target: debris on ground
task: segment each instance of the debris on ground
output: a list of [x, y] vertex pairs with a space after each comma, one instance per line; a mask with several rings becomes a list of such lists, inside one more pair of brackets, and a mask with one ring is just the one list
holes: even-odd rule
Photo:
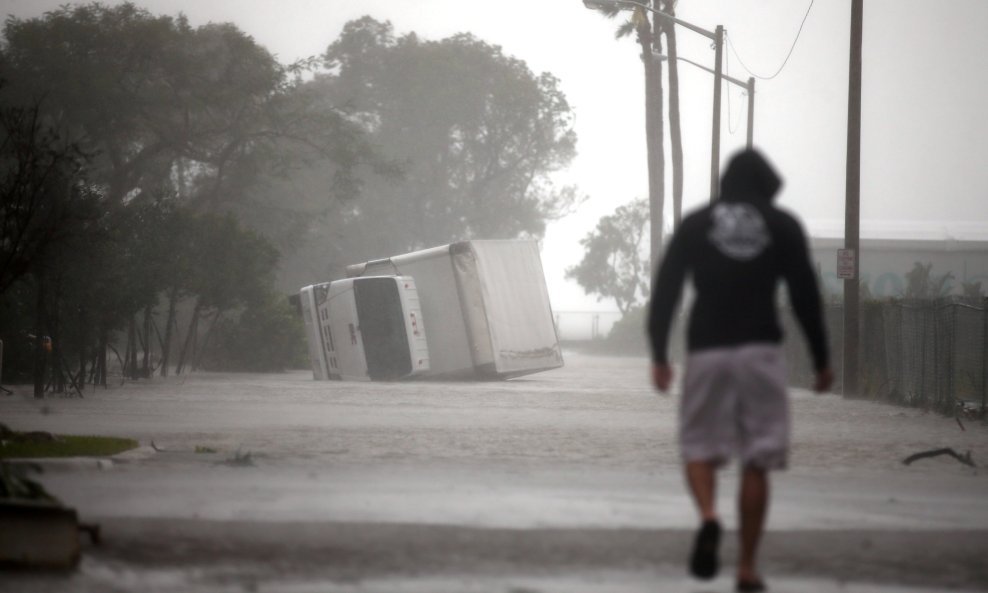
[[908, 465], [915, 461], [925, 458], [934, 457], [942, 455], [948, 455], [955, 458], [960, 462], [968, 466], [976, 468], [978, 466], [973, 462], [970, 449], [963, 455], [958, 454], [953, 448], [942, 448], [916, 453], [909, 456], [903, 460], [903, 465]]
[[237, 467], [250, 467], [255, 465], [252, 455], [250, 451], [243, 453], [238, 449], [233, 457], [227, 459], [219, 463], [230, 466]]

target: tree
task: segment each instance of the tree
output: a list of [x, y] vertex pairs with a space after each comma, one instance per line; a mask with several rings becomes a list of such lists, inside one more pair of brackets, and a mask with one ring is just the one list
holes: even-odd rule
[[[309, 88], [299, 75], [309, 64], [280, 65], [269, 52], [231, 24], [209, 24], [195, 29], [182, 17], [156, 16], [129, 3], [112, 6], [94, 3], [62, 7], [35, 19], [7, 19], [0, 48], [0, 109], [10, 124], [8, 115], [28, 113], [23, 106], [36, 105], [30, 127], [87, 157], [77, 172], [86, 183], [69, 182], [74, 175], [50, 176], [45, 171], [71, 169], [73, 154], [41, 151], [35, 161], [20, 159], [18, 142], [0, 148], [3, 170], [37, 172], [4, 177], [16, 191], [6, 192], [2, 223], [4, 238], [0, 276], [0, 291], [20, 278], [35, 288], [38, 339], [59, 327], [66, 339], [55, 340], [55, 349], [72, 346], [79, 357], [80, 377], [95, 350], [94, 382], [105, 383], [107, 349], [112, 349], [112, 334], [125, 328], [129, 334], [123, 363], [130, 376], [138, 376], [137, 342], [143, 342], [143, 375], [148, 375], [154, 309], [163, 290], [170, 307], [162, 344], [165, 370], [178, 302], [191, 294], [215, 316], [240, 302], [220, 294], [207, 280], [230, 279], [216, 270], [214, 258], [189, 251], [207, 238], [189, 235], [189, 229], [223, 234], [225, 230], [200, 221], [201, 215], [231, 213], [273, 235], [293, 231], [270, 213], [282, 206], [265, 190], [271, 179], [287, 176], [294, 168], [317, 159], [332, 174], [322, 193], [325, 202], [351, 200], [360, 190], [358, 169], [379, 165], [358, 124]], [[53, 211], [71, 198], [90, 197], [98, 207], [93, 221], [70, 220], [68, 225], [51, 226], [56, 217], [27, 204], [37, 195], [36, 204]], [[30, 237], [47, 241], [64, 226], [80, 239], [41, 259]], [[247, 252], [260, 261], [226, 260], [246, 273], [271, 268], [270, 245], [263, 249], [248, 241]], [[235, 278], [232, 283], [255, 290], [256, 281], [272, 282], [267, 270], [251, 279]], [[45, 262], [45, 269], [27, 275], [24, 262]], [[18, 225], [29, 230], [12, 243], [8, 229]], [[52, 193], [56, 180], [72, 192]]]
[[[666, 37], [668, 51], [669, 113], [670, 146], [672, 169], [673, 229], [678, 228], [682, 218], [683, 177], [683, 156], [681, 123], [679, 103], [678, 53], [676, 36], [675, 23], [668, 21], [663, 21], [662, 30]], [[675, 16], [675, 8], [678, 0], [663, 0], [662, 11], [671, 16]]]
[[186, 334], [186, 340], [179, 357], [176, 372], [180, 373], [188, 360], [194, 369], [198, 362], [199, 323], [204, 319], [210, 324], [203, 333], [204, 341], [209, 339], [213, 329], [224, 313], [254, 303], [260, 303], [268, 296], [279, 254], [272, 244], [257, 233], [245, 228], [233, 216], [203, 215], [194, 219], [189, 252], [197, 263], [191, 275], [191, 291], [195, 296], [191, 319]]
[[28, 107], [0, 106], [0, 294], [4, 293], [13, 283], [32, 270], [43, 258], [43, 253], [66, 232], [73, 214], [73, 202], [78, 201], [83, 194], [77, 186], [84, 157], [74, 145], [66, 142], [40, 120], [39, 105]]
[[579, 264], [567, 270], [566, 277], [574, 280], [583, 287], [587, 294], [598, 294], [598, 300], [613, 298], [621, 314], [626, 314], [648, 296], [649, 261], [641, 256], [642, 244], [649, 224], [649, 206], [647, 200], [639, 199], [616, 209], [614, 214], [601, 218], [595, 230], [579, 242], [585, 249], [584, 257]]
[[[76, 146], [67, 142], [41, 120], [39, 102], [25, 108], [7, 104], [5, 91], [0, 98], [0, 295], [8, 295], [10, 288], [21, 280], [33, 284], [33, 307], [25, 307], [25, 293], [11, 295], [11, 308], [34, 318], [30, 333], [34, 341], [33, 372], [35, 397], [42, 397], [45, 390], [52, 342], [51, 337], [59, 325], [53, 311], [51, 284], [46, 280], [52, 275], [59, 252], [77, 235], [80, 227], [97, 216], [93, 206], [99, 197], [82, 181], [81, 172], [85, 159]], [[11, 337], [18, 323], [0, 326], [0, 336]]]
[[984, 294], [981, 281], [973, 282], [975, 281], [967, 282], [961, 281], [962, 296], [968, 299], [973, 299], [977, 300], [983, 298]]
[[[654, 56], [661, 53], [662, 47], [661, 41], [662, 23], [658, 15], [653, 14], [654, 23], [649, 20], [647, 11], [639, 6], [635, 6], [630, 20], [620, 25], [616, 32], [616, 38], [626, 37], [634, 32], [640, 46], [645, 78], [645, 116], [647, 163], [649, 190], [650, 235], [649, 270], [658, 265], [662, 249], [664, 224], [665, 184], [664, 131], [663, 113], [662, 62]], [[621, 12], [621, 7], [607, 7], [599, 10], [611, 19]], [[646, 5], [658, 4], [660, 0], [643, 0]]]
[[221, 319], [215, 331], [216, 336], [203, 359], [202, 366], [210, 370], [265, 372], [278, 372], [290, 368], [305, 368], [309, 364], [301, 318], [283, 296], [270, 293], [265, 297], [249, 304], [239, 315]]
[[380, 256], [464, 238], [505, 238], [542, 235], [546, 221], [562, 215], [576, 198], [572, 188], [556, 188], [549, 175], [567, 164], [576, 153], [571, 111], [556, 78], [546, 73], [535, 76], [521, 60], [504, 55], [500, 49], [464, 33], [438, 41], [424, 41], [413, 33], [395, 38], [391, 24], [366, 17], [346, 24], [340, 38], [330, 45], [324, 57], [327, 71], [311, 84], [330, 104], [350, 106], [353, 118], [362, 122], [373, 143], [402, 170], [400, 176], [373, 175], [368, 178], [361, 200], [340, 207], [333, 221], [355, 259]]
[[305, 156], [315, 154], [334, 163], [339, 181], [333, 189], [350, 198], [357, 186], [352, 171], [367, 153], [366, 145], [358, 141], [359, 130], [338, 111], [321, 104], [318, 109], [298, 89], [303, 83], [296, 75], [305, 64], [281, 66], [270, 53], [232, 24], [210, 24], [193, 29], [184, 17], [156, 16], [127, 2], [113, 7], [93, 3], [59, 8], [35, 19], [8, 19], [4, 27], [2, 74], [9, 82], [13, 100], [25, 104], [44, 96], [47, 117], [61, 132], [96, 157], [90, 168], [90, 182], [100, 185], [111, 203], [122, 203], [140, 193], [168, 188], [201, 211], [235, 210], [247, 197], [262, 172], [284, 173]]
[[932, 275], [932, 263], [923, 264], [919, 262], [914, 262], [914, 267], [906, 275], [907, 284], [904, 296], [908, 298], [919, 299], [934, 299], [946, 296], [951, 292], [951, 283], [954, 275], [950, 272], [939, 276]]

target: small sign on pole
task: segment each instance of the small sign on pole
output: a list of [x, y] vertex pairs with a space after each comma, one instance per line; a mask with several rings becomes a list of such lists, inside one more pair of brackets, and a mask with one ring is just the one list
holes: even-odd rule
[[855, 262], [855, 253], [853, 249], [839, 249], [837, 252], [837, 277], [840, 279], [854, 279], [856, 275]]

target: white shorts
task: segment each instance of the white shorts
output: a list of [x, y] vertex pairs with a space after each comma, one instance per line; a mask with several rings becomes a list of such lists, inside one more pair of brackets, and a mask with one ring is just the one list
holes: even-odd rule
[[790, 432], [790, 418], [784, 356], [780, 345], [769, 343], [754, 343], [735, 347], [717, 348], [693, 352], [687, 357], [679, 424], [681, 452], [684, 461], [706, 461], [721, 465], [737, 455], [743, 465], [771, 469], [783, 469], [787, 466]]

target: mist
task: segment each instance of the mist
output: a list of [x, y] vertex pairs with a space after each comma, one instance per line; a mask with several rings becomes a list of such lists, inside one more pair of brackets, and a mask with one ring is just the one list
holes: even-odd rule
[[754, 93], [725, 81], [714, 153], [713, 46], [689, 27], [676, 26], [678, 92], [671, 88], [668, 29], [647, 52], [642, 43], [662, 22], [624, 9], [609, 17], [575, 0], [468, 5], [455, 1], [153, 0], [66, 4], [63, 0], [0, 0], [0, 333], [0, 580], [19, 591], [553, 591], [758, 590], [740, 552], [751, 514], [736, 498], [771, 469], [740, 459], [703, 458], [721, 480], [711, 498], [724, 532], [719, 573], [700, 585], [689, 574], [706, 520], [681, 440], [692, 348], [688, 332], [696, 292], [688, 281], [674, 315], [666, 360], [648, 335], [656, 271], [683, 217], [708, 205], [728, 160], [746, 147], [746, 131], [784, 180], [773, 203], [798, 221], [821, 310], [827, 365], [817, 365], [790, 286], [779, 281], [773, 317], [787, 430], [772, 493], [759, 570], [777, 591], [975, 591], [988, 587], [984, 563], [988, 388], [987, 118], [982, 115], [988, 68], [988, 3], [960, 0], [932, 9], [916, 0], [868, 0], [864, 9], [858, 293], [860, 316], [848, 326], [846, 227], [850, 2], [759, 0], [655, 3], [702, 30], [727, 29], [722, 74], [754, 85]]

